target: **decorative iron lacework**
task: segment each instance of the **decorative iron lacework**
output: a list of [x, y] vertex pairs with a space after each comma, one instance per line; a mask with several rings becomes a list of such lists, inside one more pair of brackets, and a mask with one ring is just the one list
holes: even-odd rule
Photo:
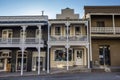
[[18, 23], [46, 23], [47, 25], [47, 21], [0, 21], [0, 24], [5, 24]]

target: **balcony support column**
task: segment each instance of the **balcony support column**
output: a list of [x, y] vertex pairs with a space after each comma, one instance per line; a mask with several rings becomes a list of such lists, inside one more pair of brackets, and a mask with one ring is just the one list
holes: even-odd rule
[[89, 66], [93, 64], [90, 64], [90, 51], [89, 47], [90, 49], [89, 45], [90, 44], [86, 45], [87, 49], [88, 57], [88, 69], [92, 68]]
[[24, 55], [25, 47], [21, 47], [22, 54], [21, 65], [21, 77], [23, 74], [23, 69], [24, 63], [23, 65], [24, 61]]
[[116, 34], [115, 27], [115, 22], [114, 13], [112, 16], [113, 21], [112, 19], [113, 23], [113, 33]]
[[50, 28], [51, 24], [49, 22], [48, 25], [48, 38], [47, 45], [48, 43], [47, 48], [47, 73], [51, 72], [50, 71], [50, 49], [51, 45], [49, 45], [50, 37]]
[[67, 61], [66, 66], [67, 64], [67, 70], [69, 70], [69, 47], [71, 46], [67, 45], [64, 47], [66, 47], [67, 53]]
[[67, 61], [66, 66], [67, 64], [67, 70], [69, 70], [69, 62], [68, 64], [69, 60], [69, 26], [70, 24], [68, 20], [67, 20], [66, 24], [65, 24], [67, 28], [66, 27], [67, 31], [66, 29], [66, 36], [67, 38], [66, 43], [67, 41], [65, 48], [66, 46], [67, 52]]
[[92, 40], [91, 35], [92, 33], [91, 32], [92, 28], [91, 30], [92, 27], [91, 22], [91, 14], [89, 20], [90, 18], [89, 22], [90, 20], [90, 26], [89, 30], [90, 28], [89, 32], [90, 31], [88, 35], [89, 35], [89, 45], [90, 51], [89, 49], [90, 53], [89, 51], [90, 55], [90, 60], [91, 66], [90, 66], [92, 69], [92, 43], [91, 39]]
[[51, 72], [50, 71], [50, 49], [51, 47], [48, 43], [47, 52], [47, 73]]
[[41, 66], [40, 61], [40, 54], [41, 48], [39, 47], [37, 47], [38, 53], [38, 75], [40, 75], [40, 64]]

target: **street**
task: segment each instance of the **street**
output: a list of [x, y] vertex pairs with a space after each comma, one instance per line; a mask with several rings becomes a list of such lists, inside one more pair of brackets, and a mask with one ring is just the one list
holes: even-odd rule
[[0, 80], [120, 80], [120, 72], [111, 73], [107, 73], [101, 72], [99, 73], [70, 73], [56, 74], [43, 75], [37, 76], [39, 75], [33, 76], [23, 76], [9, 77], [1, 77]]

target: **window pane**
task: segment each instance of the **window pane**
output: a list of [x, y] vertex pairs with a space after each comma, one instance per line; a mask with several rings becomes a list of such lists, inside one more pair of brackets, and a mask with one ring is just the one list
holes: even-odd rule
[[97, 27], [105, 27], [105, 25], [104, 21], [97, 21]]
[[[67, 61], [67, 53], [62, 50], [56, 50], [55, 53], [55, 61]], [[72, 54], [69, 50], [69, 57], [68, 58], [70, 62], [72, 59]]]
[[80, 28], [81, 27], [77, 26], [75, 28], [75, 35], [80, 35], [81, 31], [80, 33]]
[[0, 59], [0, 69], [4, 69], [4, 59]]
[[55, 27], [55, 35], [60, 35], [61, 32], [60, 27]]

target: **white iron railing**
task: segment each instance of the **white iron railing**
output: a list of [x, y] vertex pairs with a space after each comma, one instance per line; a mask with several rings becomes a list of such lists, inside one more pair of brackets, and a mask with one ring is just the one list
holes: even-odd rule
[[[87, 41], [87, 35], [78, 35], [80, 36], [76, 35], [78, 36], [70, 35], [69, 34], [68, 41]], [[52, 35], [51, 37], [50, 35], [50, 41], [67, 41], [67, 37], [65, 36], [56, 36]]]
[[120, 27], [115, 27], [115, 33], [120, 33]]
[[54, 35], [50, 36], [50, 41], [66, 41], [67, 39], [67, 37], [65, 36], [57, 36]]
[[81, 35], [77, 36], [79, 35], [75, 36], [70, 35], [69, 37], [69, 41], [87, 41], [87, 35]]
[[[23, 43], [23, 39], [19, 38], [0, 38], [0, 44], [22, 44]], [[26, 38], [24, 42], [24, 44], [39, 44], [39, 39], [37, 38]], [[45, 42], [42, 40], [40, 40], [40, 44], [43, 44]]]
[[113, 27], [91, 27], [91, 32], [94, 33], [113, 33], [114, 31]]

